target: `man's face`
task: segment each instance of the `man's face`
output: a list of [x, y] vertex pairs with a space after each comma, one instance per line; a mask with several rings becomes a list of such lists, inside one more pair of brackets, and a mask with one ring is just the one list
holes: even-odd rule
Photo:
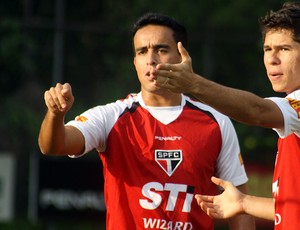
[[178, 51], [176, 42], [173, 37], [173, 31], [169, 28], [164, 26], [152, 25], [148, 25], [143, 27], [137, 31], [133, 39], [134, 49], [135, 52], [134, 63], [137, 73], [139, 79], [143, 90], [145, 90], [149, 92], [153, 92], [159, 90], [159, 88], [155, 86], [154, 80], [155, 76], [152, 74], [158, 64], [163, 63], [170, 63], [172, 64], [181, 62], [181, 57]]
[[297, 89], [300, 89], [300, 43], [293, 41], [293, 34], [288, 30], [280, 29], [282, 30], [272, 30], [268, 32], [265, 37], [264, 46], [264, 62], [266, 69], [268, 77], [272, 85], [274, 91], [279, 92], [284, 92], [288, 94], [292, 92]]

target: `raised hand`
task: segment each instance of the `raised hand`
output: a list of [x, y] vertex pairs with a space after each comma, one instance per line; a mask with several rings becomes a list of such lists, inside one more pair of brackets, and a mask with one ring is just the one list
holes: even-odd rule
[[195, 87], [193, 83], [195, 78], [199, 76], [194, 73], [192, 67], [192, 60], [187, 51], [183, 46], [181, 42], [178, 42], [177, 46], [182, 59], [181, 63], [175, 64], [158, 64], [154, 74], [156, 77], [155, 81], [157, 86], [168, 89], [174, 92], [183, 93], [189, 93], [191, 87]]
[[44, 98], [47, 108], [48, 106], [48, 111], [54, 114], [65, 114], [72, 106], [74, 102], [74, 97], [72, 93], [72, 89], [70, 85], [70, 84], [67, 83], [63, 84], [57, 83], [55, 87], [52, 87], [44, 93]]
[[205, 213], [209, 216], [216, 219], [226, 219], [232, 217], [236, 215], [244, 212], [243, 207], [243, 199], [246, 195], [242, 193], [230, 182], [225, 181], [215, 177], [212, 177], [212, 182], [219, 186], [221, 186], [224, 190], [222, 194], [214, 196], [200, 195], [199, 194], [195, 195], [198, 204]]

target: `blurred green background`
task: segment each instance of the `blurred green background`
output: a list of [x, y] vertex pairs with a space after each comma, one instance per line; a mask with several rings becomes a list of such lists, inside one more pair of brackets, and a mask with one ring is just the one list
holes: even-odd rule
[[[139, 0], [72, 0], [1, 0], [0, 6], [0, 151], [13, 155], [16, 160], [14, 206], [13, 221], [0, 223], [0, 229], [71, 229], [99, 229], [101, 221], [94, 223], [83, 220], [76, 222], [49, 222], [39, 221], [32, 223], [28, 218], [29, 164], [31, 155], [39, 155], [37, 140], [38, 131], [46, 109], [43, 99], [43, 92], [58, 82], [68, 82], [72, 85], [76, 103], [66, 119], [71, 119], [81, 112], [93, 106], [123, 98], [129, 93], [139, 91], [139, 85], [134, 68], [131, 35], [131, 27], [135, 20], [144, 13], [150, 11], [157, 11], [173, 16], [187, 26], [189, 37], [189, 45], [188, 50], [193, 60], [194, 71], [220, 83], [253, 92], [263, 97], [278, 95], [273, 92], [266, 76], [262, 60], [262, 42], [259, 27], [258, 19], [271, 9], [277, 10], [285, 1], [277, 0], [207, 0], [199, 1], [191, 0], [153, 1]], [[245, 164], [250, 173], [250, 193], [271, 196], [271, 179], [276, 149], [277, 135], [271, 130], [248, 126], [234, 122], [239, 138]], [[262, 224], [262, 230], [271, 226]]]

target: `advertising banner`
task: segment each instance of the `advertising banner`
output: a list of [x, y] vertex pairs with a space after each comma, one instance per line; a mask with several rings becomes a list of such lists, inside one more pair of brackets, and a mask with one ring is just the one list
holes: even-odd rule
[[15, 178], [15, 162], [14, 157], [12, 154], [6, 153], [0, 153], [0, 222], [4, 222], [13, 220], [14, 208], [14, 198]]
[[99, 158], [88, 159], [84, 157], [76, 159], [72, 159], [67, 157], [47, 157], [41, 156], [39, 163], [38, 196], [38, 217], [45, 219], [67, 219], [96, 220], [98, 221], [105, 220], [105, 205], [103, 195], [103, 184], [102, 165]]

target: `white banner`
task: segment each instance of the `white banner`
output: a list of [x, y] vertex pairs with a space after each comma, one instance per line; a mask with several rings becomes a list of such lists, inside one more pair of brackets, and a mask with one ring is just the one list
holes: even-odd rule
[[14, 157], [12, 154], [4, 153], [0, 153], [0, 222], [5, 221], [11, 221], [13, 218], [14, 197], [15, 177], [15, 164]]

